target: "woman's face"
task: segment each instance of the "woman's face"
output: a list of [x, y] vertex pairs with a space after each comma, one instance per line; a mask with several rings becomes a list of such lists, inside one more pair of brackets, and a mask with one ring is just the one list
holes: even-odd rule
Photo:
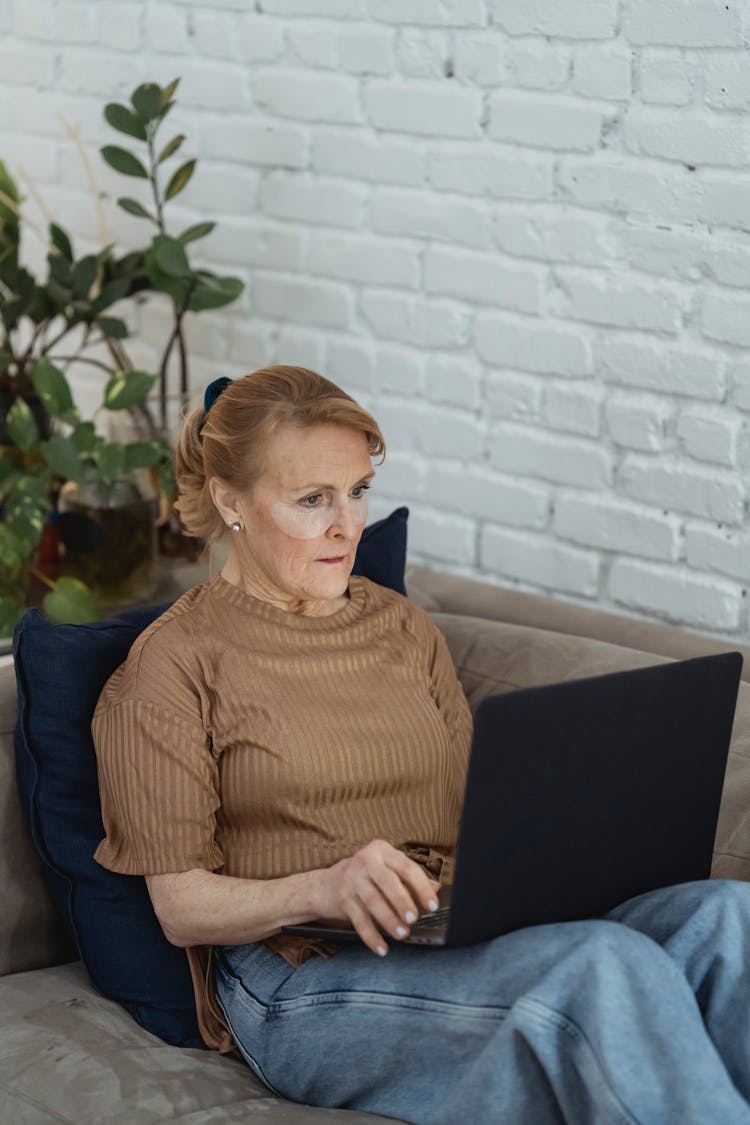
[[355, 429], [333, 423], [303, 427], [282, 425], [270, 438], [264, 455], [264, 471], [249, 494], [238, 496], [236, 505], [243, 530], [231, 535], [233, 553], [241, 571], [239, 578], [254, 585], [262, 595], [273, 601], [329, 602], [341, 598], [346, 591], [357, 548], [367, 516], [367, 489], [373, 474], [366, 435]]

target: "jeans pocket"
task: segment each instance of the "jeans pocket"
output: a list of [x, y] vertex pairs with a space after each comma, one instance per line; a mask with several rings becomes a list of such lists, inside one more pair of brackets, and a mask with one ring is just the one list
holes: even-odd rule
[[268, 949], [260, 942], [245, 945], [217, 948], [215, 952], [215, 976], [218, 1002], [245, 1062], [268, 1089], [279, 1097], [286, 1096], [269, 1081], [264, 1067], [267, 1036], [266, 1021], [275, 993], [296, 969], [277, 954]]
[[275, 994], [297, 970], [280, 955], [266, 947], [263, 942], [223, 947], [215, 950], [217, 962], [226, 976], [236, 979], [249, 994], [256, 998], [259, 1003], [265, 1005], [271, 1003]]

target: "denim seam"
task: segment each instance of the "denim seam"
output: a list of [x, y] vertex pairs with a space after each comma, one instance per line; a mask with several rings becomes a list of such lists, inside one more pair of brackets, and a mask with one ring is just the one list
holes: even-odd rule
[[510, 1009], [504, 1006], [472, 1005], [407, 996], [397, 993], [378, 993], [354, 991], [322, 993], [273, 1002], [268, 1005], [268, 1015], [282, 1015], [306, 1008], [332, 1004], [357, 1004], [362, 1006], [387, 1007], [435, 1013], [444, 1016], [452, 1016], [468, 1019], [501, 1021], [505, 1019]]
[[[240, 1037], [236, 1033], [226, 1005], [218, 998], [220, 1006], [233, 1037], [242, 1056], [249, 1067], [266, 1086], [276, 1095], [281, 1098], [285, 1097], [268, 1079], [263, 1068], [258, 1061], [247, 1049], [242, 1042]], [[236, 978], [230, 978], [229, 983], [232, 992], [241, 992], [260, 1016], [265, 1020], [267, 1016], [267, 1008], [252, 997]]]
[[611, 1101], [623, 1125], [640, 1125], [638, 1119], [631, 1114], [612, 1087], [607, 1074], [590, 1042], [581, 1028], [568, 1017], [529, 995], [518, 1000], [514, 1008], [524, 1012], [532, 1018], [547, 1026], [553, 1026], [581, 1045], [591, 1058], [603, 1081], [603, 1087]]

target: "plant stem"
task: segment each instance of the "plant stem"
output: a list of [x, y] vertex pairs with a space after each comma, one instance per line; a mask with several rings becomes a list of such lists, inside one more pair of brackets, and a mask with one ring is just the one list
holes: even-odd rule
[[10, 357], [8, 366], [15, 363], [17, 367], [17, 371], [20, 373], [19, 361], [14, 351], [12, 343], [10, 330], [6, 327], [4, 331], [2, 342], [0, 344], [0, 348], [8, 353]]
[[29, 567], [29, 574], [34, 577], [54, 591], [55, 586], [55, 582], [52, 580], [36, 567]]
[[76, 354], [68, 355], [48, 356], [51, 362], [57, 363], [60, 362], [77, 362], [92, 365], [100, 368], [109, 374], [113, 373], [111, 367], [99, 360]]
[[41, 354], [45, 355], [63, 339], [71, 331], [74, 325], [66, 322], [64, 329], [57, 334], [52, 340], [45, 343], [41, 350]]
[[178, 334], [178, 345], [180, 357], [180, 402], [181, 410], [183, 414], [187, 406], [188, 398], [188, 365], [187, 352], [182, 325], [184, 310], [180, 317], [180, 326]]
[[129, 358], [121, 341], [115, 341], [110, 337], [106, 337], [104, 341], [116, 365], [118, 370], [133, 370], [133, 365]]
[[179, 322], [175, 312], [175, 325], [165, 347], [159, 369], [159, 414], [162, 432], [166, 434], [167, 396], [167, 374], [168, 364], [172, 348], [179, 332]]
[[158, 125], [151, 123], [147, 126], [147, 139], [149, 162], [149, 177], [156, 210], [156, 222], [161, 234], [166, 234], [163, 213], [163, 204], [160, 196], [158, 182], [158, 163], [155, 152], [154, 141]]
[[31, 340], [25, 352], [16, 359], [19, 374], [24, 374], [28, 363], [32, 357], [34, 350], [43, 330], [44, 324], [36, 326], [32, 334]]
[[187, 384], [188, 378], [187, 355], [182, 323], [197, 281], [193, 279], [186, 292], [181, 305], [174, 305], [174, 327], [165, 347], [160, 366], [160, 418], [164, 433], [166, 433], [167, 400], [166, 385], [167, 367], [173, 347], [177, 342], [180, 359], [180, 403], [183, 410], [187, 402]]

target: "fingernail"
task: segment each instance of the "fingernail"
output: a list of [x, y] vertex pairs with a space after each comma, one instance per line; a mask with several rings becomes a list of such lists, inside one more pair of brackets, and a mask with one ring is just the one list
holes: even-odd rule
[[409, 924], [413, 924], [416, 920], [416, 915], [411, 911], [407, 911], [405, 915], [405, 921]]
[[377, 954], [382, 957], [386, 956], [387, 952], [387, 946], [382, 945], [377, 948]]
[[396, 927], [396, 934], [398, 938], [403, 938], [407, 936], [408, 932], [406, 928], [400, 925]]
[[428, 904], [430, 911], [433, 912], [437, 911], [438, 907], [438, 903], [436, 899], [431, 899]]

